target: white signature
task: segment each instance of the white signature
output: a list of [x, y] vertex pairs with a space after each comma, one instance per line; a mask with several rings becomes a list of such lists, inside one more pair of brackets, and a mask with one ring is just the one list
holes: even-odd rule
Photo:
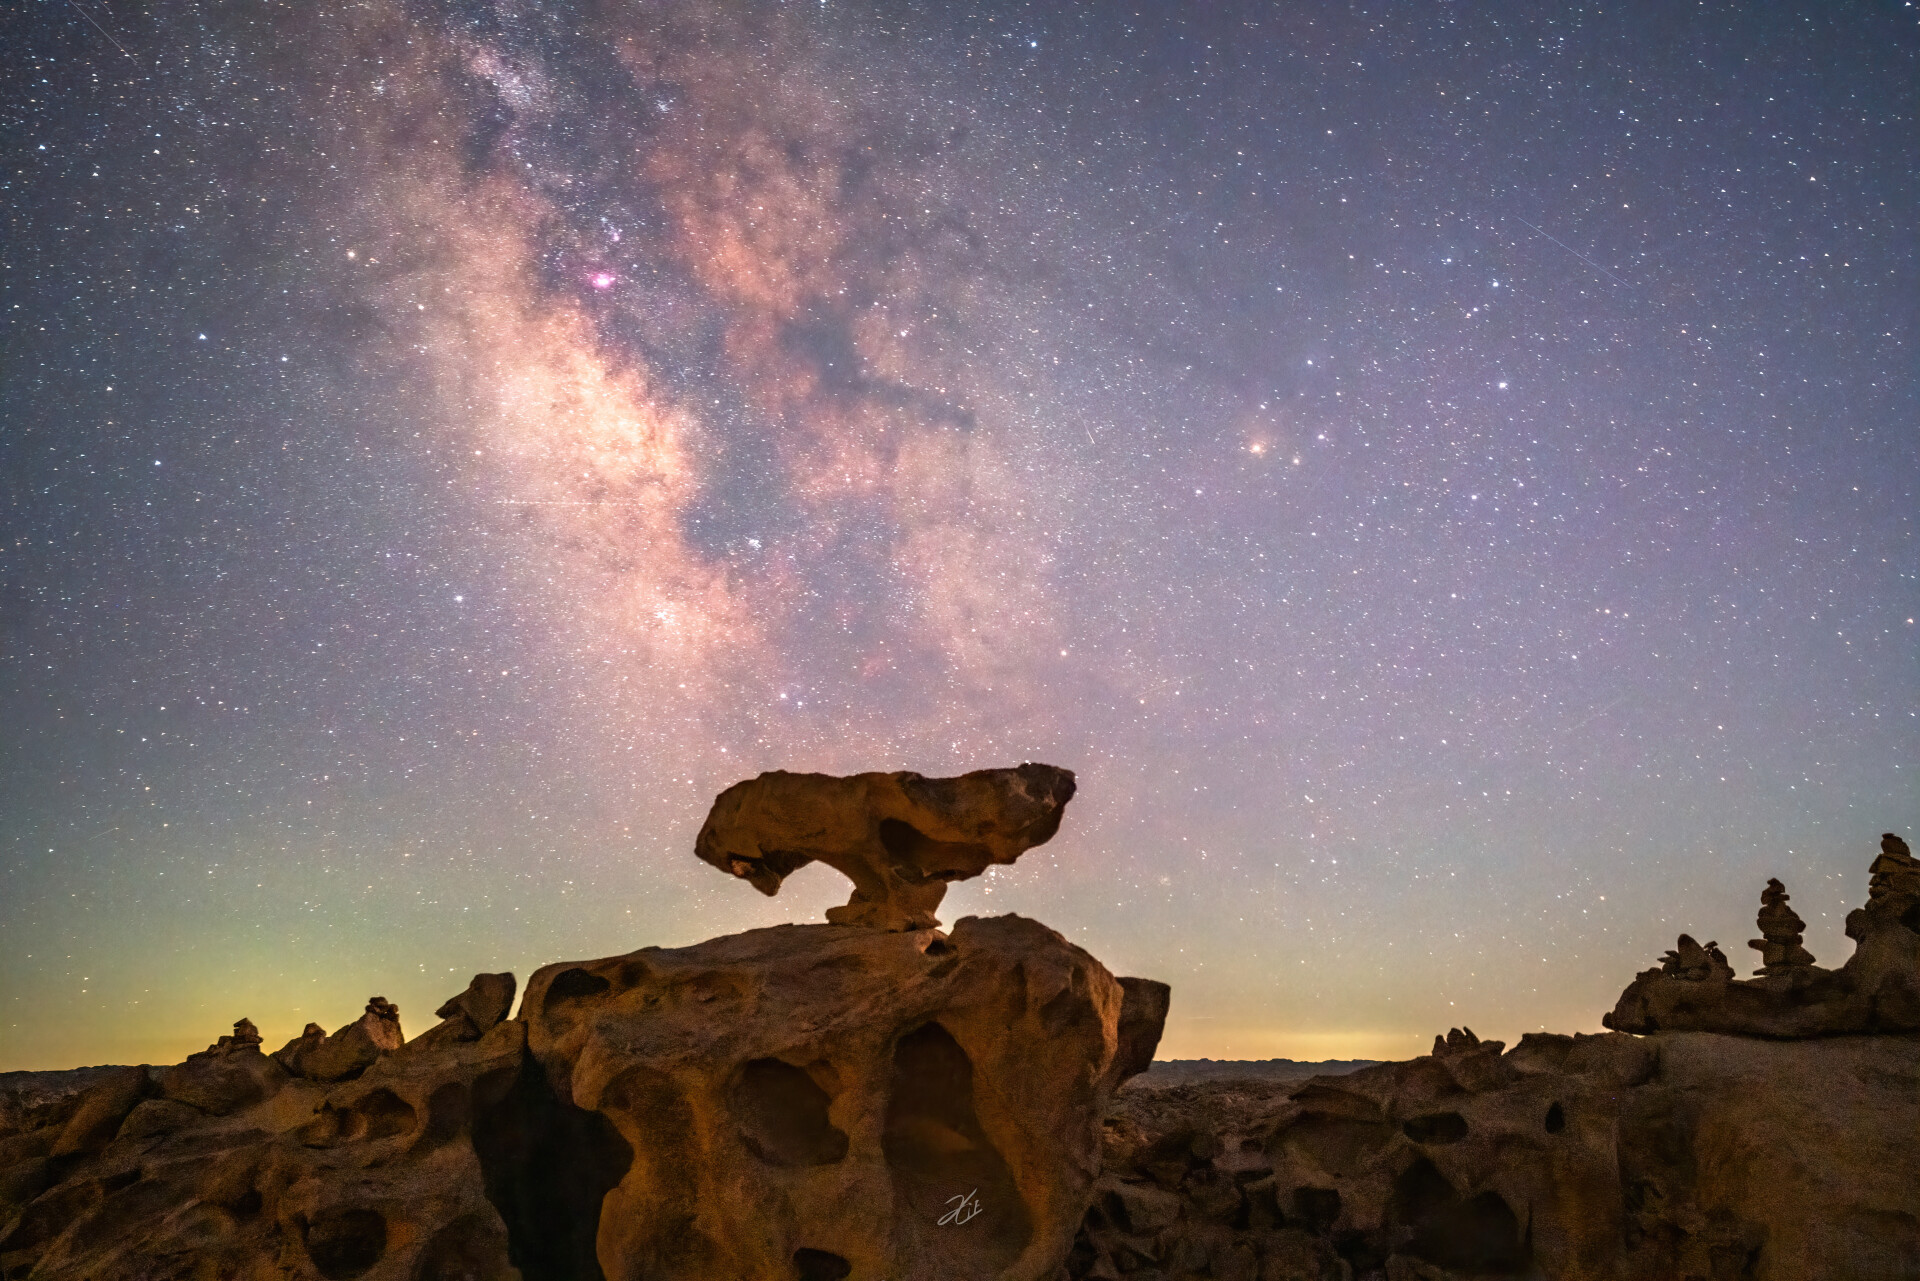
[[938, 1220], [938, 1225], [963, 1225], [982, 1212], [983, 1207], [977, 1201], [977, 1188], [968, 1193], [948, 1198], [946, 1203], [955, 1207]]

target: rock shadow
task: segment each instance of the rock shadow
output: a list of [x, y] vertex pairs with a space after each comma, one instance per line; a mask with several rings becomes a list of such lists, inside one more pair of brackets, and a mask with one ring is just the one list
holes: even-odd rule
[[603, 1198], [622, 1181], [633, 1160], [633, 1151], [606, 1117], [571, 1106], [556, 1097], [538, 1061], [528, 1056], [512, 1088], [496, 1103], [474, 1109], [472, 1141], [482, 1169], [485, 1193], [507, 1226], [509, 1259], [527, 1281], [605, 1281], [596, 1250]]
[[951, 1257], [964, 1259], [982, 1275], [994, 1274], [1014, 1261], [1031, 1240], [1031, 1218], [1005, 1159], [984, 1133], [975, 1108], [972, 1061], [946, 1028], [930, 1022], [900, 1038], [896, 1046], [882, 1141], [884, 1158], [894, 1175], [897, 1213], [920, 1224], [928, 1241], [945, 1242], [951, 1232]]

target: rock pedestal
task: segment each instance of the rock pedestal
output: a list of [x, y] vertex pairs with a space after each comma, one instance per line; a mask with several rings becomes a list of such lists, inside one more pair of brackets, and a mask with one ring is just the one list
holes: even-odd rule
[[1164, 985], [1115, 978], [1090, 956], [1038, 922], [1010, 916], [962, 919], [950, 935], [808, 924], [756, 930], [698, 945], [546, 967], [530, 980], [524, 1009], [532, 1055], [561, 1103], [610, 1120], [632, 1157], [600, 1213], [597, 1258], [609, 1277], [785, 1279], [853, 1276], [941, 1281], [1044, 1281], [1063, 1259], [1097, 1171], [1100, 1124], [1114, 1088], [1149, 1062], [1166, 1008]]

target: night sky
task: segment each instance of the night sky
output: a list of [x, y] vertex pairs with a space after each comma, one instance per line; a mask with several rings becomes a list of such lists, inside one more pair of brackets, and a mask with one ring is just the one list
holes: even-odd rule
[[1889, 4], [976, 5], [559, 3], [33, 0], [0, 13], [4, 162], [0, 172], [0, 1069], [179, 1059], [250, 1015], [272, 1045], [387, 995], [413, 1033], [472, 975], [818, 918], [849, 886], [818, 864], [770, 900], [694, 859], [693, 835], [717, 791], [762, 769], [959, 771], [1040, 759], [1076, 770], [1081, 787], [1054, 842], [948, 895], [941, 917], [1016, 910], [1175, 992], [1161, 1057], [1406, 1057], [1461, 1022], [1486, 1036], [1587, 1029], [1682, 930], [1719, 941], [1742, 970], [1764, 879], [1783, 878], [1821, 964], [1839, 964], [1880, 832], [1920, 830], [1919, 18]]

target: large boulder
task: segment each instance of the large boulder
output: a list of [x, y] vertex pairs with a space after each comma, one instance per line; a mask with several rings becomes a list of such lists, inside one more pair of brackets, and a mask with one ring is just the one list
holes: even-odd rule
[[698, 857], [773, 896], [787, 875], [815, 860], [826, 862], [854, 882], [850, 902], [827, 913], [830, 923], [901, 930], [936, 927], [935, 913], [949, 882], [974, 877], [993, 864], [1008, 864], [1054, 835], [1076, 786], [1072, 772], [1048, 765], [1024, 764], [1016, 768], [979, 770], [954, 778], [926, 778], [913, 772], [867, 773], [846, 777], [773, 771], [736, 784], [718, 796], [695, 842]]
[[426, 1043], [436, 1043], [442, 1040], [475, 1041], [503, 1021], [511, 1009], [517, 986], [515, 976], [510, 973], [475, 974], [467, 989], [444, 1002], [435, 1012], [442, 1022], [418, 1039]]
[[127, 1116], [152, 1088], [146, 1067], [122, 1067], [113, 1069], [79, 1095], [78, 1105], [52, 1145], [50, 1155], [56, 1157], [96, 1151], [111, 1141]]
[[531, 978], [523, 1007], [532, 1055], [561, 1103], [608, 1119], [632, 1156], [604, 1202], [597, 1229], [597, 1260], [610, 1278], [913, 1278], [917, 1281], [1041, 1281], [1060, 1267], [1097, 1173], [1100, 1126], [1113, 1089], [1149, 1062], [1166, 1009], [1164, 985], [1114, 978], [1092, 957], [1041, 924], [1016, 916], [962, 919], [950, 934], [816, 925], [775, 926], [690, 946], [545, 967]]
[[371, 1067], [381, 1054], [399, 1049], [405, 1043], [396, 1006], [377, 995], [371, 997], [361, 1017], [323, 1038], [315, 1038], [317, 1027], [310, 1024], [302, 1037], [282, 1048], [275, 1057], [300, 1075], [314, 1081], [329, 1082], [355, 1079]]

